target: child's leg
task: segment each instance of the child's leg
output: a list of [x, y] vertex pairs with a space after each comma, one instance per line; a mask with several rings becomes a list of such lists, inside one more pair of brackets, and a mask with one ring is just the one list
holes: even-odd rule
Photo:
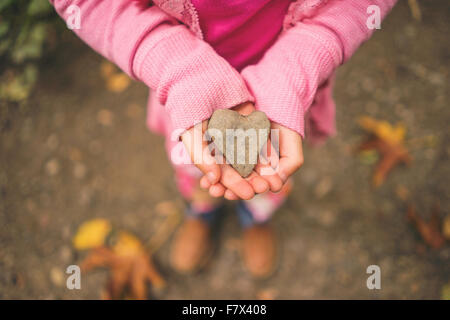
[[291, 189], [292, 183], [290, 179], [279, 193], [275, 193], [269, 192], [255, 196], [253, 199], [239, 202], [237, 210], [240, 222], [243, 227], [242, 256], [246, 268], [254, 277], [261, 278], [267, 278], [275, 271], [277, 264], [278, 257], [277, 242], [275, 233], [268, 222], [272, 216], [280, 207], [285, 201]]
[[186, 213], [187, 217], [200, 219], [211, 225], [216, 222], [221, 209], [223, 205], [223, 199], [214, 198], [209, 195], [208, 191], [200, 188], [199, 181], [200, 175], [197, 168], [193, 166], [188, 168], [182, 167], [184, 168], [182, 169], [176, 169], [175, 174], [176, 183], [179, 191], [187, 204]]
[[263, 224], [269, 221], [274, 213], [283, 205], [292, 188], [292, 180], [288, 180], [279, 193], [268, 192], [256, 195], [253, 199], [239, 202], [237, 207], [238, 215], [241, 226], [245, 228], [259, 224]]
[[172, 163], [175, 171], [176, 186], [187, 203], [186, 214], [187, 218], [177, 232], [173, 240], [170, 257], [172, 266], [176, 271], [183, 273], [187, 273], [195, 271], [204, 263], [210, 254], [212, 246], [211, 243], [211, 225], [217, 220], [221, 203], [220, 201], [209, 196], [208, 192], [199, 188], [199, 180], [201, 176], [200, 172], [193, 164], [185, 164], [177, 165], [174, 163], [180, 163], [173, 158], [181, 159], [186, 158], [182, 162], [189, 163], [189, 158], [183, 144], [174, 133], [175, 131], [167, 114], [164, 107], [157, 101], [155, 92], [151, 92], [148, 107], [148, 115], [147, 124], [152, 131], [162, 134], [166, 137], [165, 145], [168, 157]]
[[191, 166], [176, 169], [176, 183], [181, 194], [187, 203], [186, 216], [187, 218], [177, 232], [172, 244], [171, 257], [171, 263], [173, 268], [180, 273], [192, 273], [204, 266], [211, 256], [213, 249], [211, 228], [219, 218], [223, 202], [219, 199], [211, 197], [207, 191], [201, 189], [199, 185], [199, 175], [195, 174], [196, 167]]

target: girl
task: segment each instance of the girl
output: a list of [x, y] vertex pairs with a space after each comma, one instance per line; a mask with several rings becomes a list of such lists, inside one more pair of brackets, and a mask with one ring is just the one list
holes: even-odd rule
[[267, 277], [272, 273], [276, 264], [276, 247], [274, 234], [267, 222], [289, 193], [291, 176], [303, 163], [302, 142], [307, 127], [308, 138], [318, 142], [335, 133], [334, 118], [335, 108], [332, 98], [332, 80], [335, 69], [350, 58], [363, 41], [367, 40], [372, 32], [368, 21], [373, 13], [383, 18], [395, 4], [395, 0], [105, 0], [50, 0], [59, 14], [67, 20], [74, 11], [68, 10], [71, 5], [77, 5], [81, 14], [81, 28], [75, 31], [79, 37], [134, 78], [143, 82], [151, 88], [148, 117], [148, 124], [151, 129], [166, 136], [166, 146], [170, 154], [181, 147], [177, 139], [180, 133], [189, 156], [196, 157], [196, 140], [193, 126], [201, 123], [199, 130], [204, 130], [207, 121], [216, 108], [233, 108], [243, 114], [249, 114], [255, 109], [265, 112], [275, 129], [279, 129], [279, 169], [270, 175], [260, 175], [263, 165], [259, 164], [248, 178], [244, 179], [230, 166], [212, 162], [174, 166], [178, 188], [188, 203], [187, 218], [175, 237], [171, 255], [172, 266], [179, 272], [193, 272], [203, 265], [211, 251], [211, 226], [216, 222], [221, 206], [220, 197], [232, 200], [240, 199], [237, 210], [243, 228], [243, 257], [245, 266], [254, 277]]

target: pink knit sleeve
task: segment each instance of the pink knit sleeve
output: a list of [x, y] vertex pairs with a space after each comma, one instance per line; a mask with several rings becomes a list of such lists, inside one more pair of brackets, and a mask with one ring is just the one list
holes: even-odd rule
[[247, 67], [241, 72], [249, 88], [256, 100], [257, 109], [264, 111], [271, 120], [289, 128], [304, 136], [304, 115], [313, 102], [317, 89], [324, 81], [328, 79], [336, 68], [352, 56], [359, 46], [370, 37], [373, 31], [366, 26], [369, 15], [366, 10], [373, 4], [379, 7], [382, 19], [394, 5], [397, 0], [331, 0], [322, 7], [311, 17], [298, 22], [295, 26], [282, 33], [277, 41], [266, 53], [258, 64]]
[[232, 107], [244, 102], [253, 100], [240, 74], [222, 58], [205, 42], [197, 37], [185, 26], [180, 24], [173, 18], [147, 0], [133, 1], [125, 0], [92, 1], [78, 0], [50, 0], [56, 10], [65, 20], [74, 12], [67, 9], [72, 5], [79, 6], [81, 17], [81, 28], [73, 31], [95, 50], [116, 64], [131, 76], [142, 81], [156, 91], [160, 102], [167, 108], [175, 128], [186, 129], [210, 117], [215, 109]]

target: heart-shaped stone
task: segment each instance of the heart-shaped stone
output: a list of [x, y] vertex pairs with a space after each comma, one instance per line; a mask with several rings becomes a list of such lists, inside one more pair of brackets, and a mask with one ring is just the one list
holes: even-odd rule
[[224, 155], [227, 161], [242, 177], [246, 177], [251, 173], [257, 162], [260, 151], [267, 141], [270, 128], [270, 122], [265, 114], [260, 111], [255, 111], [248, 116], [244, 116], [235, 111], [227, 109], [220, 109], [215, 111], [209, 121], [207, 133], [214, 143], [216, 150], [219, 150], [222, 155]]

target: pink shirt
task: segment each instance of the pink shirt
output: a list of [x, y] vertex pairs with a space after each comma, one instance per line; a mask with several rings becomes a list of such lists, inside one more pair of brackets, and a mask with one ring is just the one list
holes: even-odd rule
[[223, 57], [234, 67], [239, 70], [250, 64], [254, 64], [258, 62], [264, 53], [275, 41], [282, 29], [283, 21], [291, 1], [289, 0], [191, 0], [197, 11], [201, 28], [205, 39], [216, 51], [219, 55]]

